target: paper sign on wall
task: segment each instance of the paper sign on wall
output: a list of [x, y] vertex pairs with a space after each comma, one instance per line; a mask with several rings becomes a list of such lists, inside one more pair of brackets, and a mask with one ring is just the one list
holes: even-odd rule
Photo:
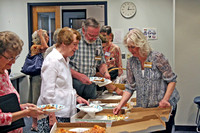
[[123, 29], [112, 29], [112, 32], [114, 35], [113, 43], [116, 44], [124, 43], [123, 42], [124, 34]]
[[157, 39], [157, 29], [155, 28], [143, 28], [143, 32], [145, 36], [147, 36], [148, 41], [149, 40], [153, 40]]

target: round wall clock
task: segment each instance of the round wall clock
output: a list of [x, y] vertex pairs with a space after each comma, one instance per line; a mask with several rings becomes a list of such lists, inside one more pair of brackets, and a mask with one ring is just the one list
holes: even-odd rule
[[134, 3], [132, 2], [124, 2], [121, 6], [120, 11], [121, 15], [125, 18], [130, 18], [134, 16], [136, 12], [136, 7]]

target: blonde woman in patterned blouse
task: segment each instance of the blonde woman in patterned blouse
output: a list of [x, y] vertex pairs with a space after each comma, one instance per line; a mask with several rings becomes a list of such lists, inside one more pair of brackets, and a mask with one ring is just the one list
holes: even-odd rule
[[128, 83], [124, 92], [121, 100], [119, 104], [113, 111], [114, 114], [117, 114], [121, 108], [130, 98], [134, 91], [136, 91], [136, 95], [137, 105], [135, 106], [147, 108], [154, 107], [163, 107], [172, 106], [173, 110], [169, 120], [166, 124], [166, 131], [162, 132], [171, 132], [172, 128], [174, 124], [174, 119], [178, 102], [180, 97], [178, 92], [176, 88], [175, 89], [177, 75], [173, 71], [168, 61], [162, 53], [158, 52], [152, 50], [146, 38], [142, 32], [138, 29], [133, 29], [127, 33], [124, 39], [124, 44], [132, 54], [133, 56], [127, 60], [127, 77]]

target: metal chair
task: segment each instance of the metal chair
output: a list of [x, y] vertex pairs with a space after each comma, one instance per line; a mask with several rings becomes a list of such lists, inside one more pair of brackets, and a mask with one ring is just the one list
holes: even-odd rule
[[197, 126], [196, 131], [199, 132], [200, 132], [199, 128], [200, 130], [200, 112], [199, 114], [200, 106], [200, 96], [198, 96], [194, 98], [194, 103], [197, 104], [198, 109], [196, 117], [196, 122]]

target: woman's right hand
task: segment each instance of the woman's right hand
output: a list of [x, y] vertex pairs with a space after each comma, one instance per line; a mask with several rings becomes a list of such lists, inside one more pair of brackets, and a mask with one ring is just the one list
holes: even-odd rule
[[42, 29], [38, 29], [40, 30], [37, 30], [37, 34], [41, 37], [43, 33]]
[[113, 109], [113, 112], [116, 116], [118, 114], [121, 109], [121, 107], [119, 107], [119, 105]]

